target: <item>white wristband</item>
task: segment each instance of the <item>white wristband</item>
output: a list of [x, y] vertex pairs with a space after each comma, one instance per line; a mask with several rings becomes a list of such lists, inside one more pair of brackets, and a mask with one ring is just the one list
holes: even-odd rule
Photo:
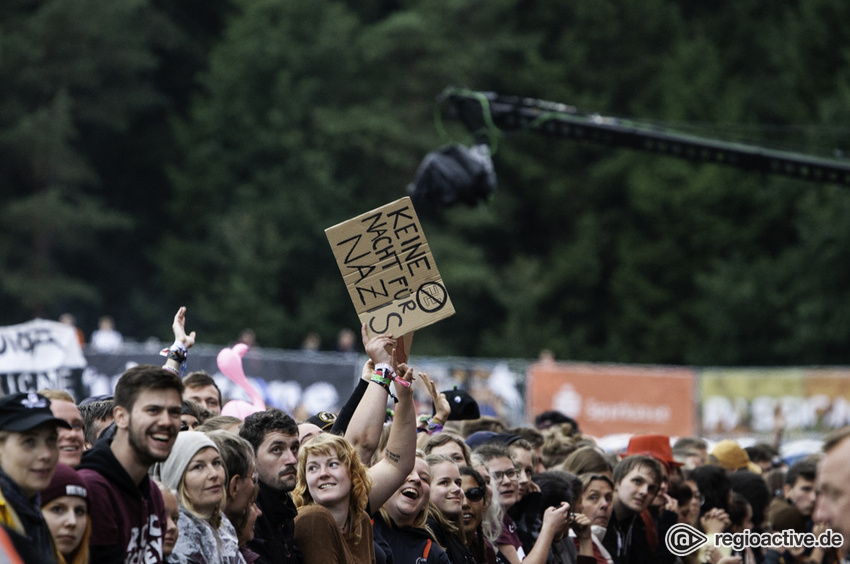
[[386, 363], [378, 363], [375, 367], [376, 372], [377, 371], [381, 371], [385, 374], [395, 375], [395, 373], [390, 365]]

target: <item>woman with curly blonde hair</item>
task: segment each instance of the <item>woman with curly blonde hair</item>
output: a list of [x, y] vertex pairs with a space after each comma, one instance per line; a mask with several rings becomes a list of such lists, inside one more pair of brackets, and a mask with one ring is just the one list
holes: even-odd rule
[[367, 563], [374, 561], [374, 550], [370, 519], [366, 512], [372, 481], [351, 444], [342, 437], [324, 432], [299, 449], [297, 480], [293, 498], [298, 509], [298, 515], [295, 522], [295, 540], [303, 555], [305, 564], [331, 562]]

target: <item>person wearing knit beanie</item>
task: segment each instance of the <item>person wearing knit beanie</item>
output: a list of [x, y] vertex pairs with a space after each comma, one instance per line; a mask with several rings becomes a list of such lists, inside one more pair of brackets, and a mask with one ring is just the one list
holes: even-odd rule
[[41, 492], [42, 513], [50, 531], [61, 559], [59, 564], [89, 564], [89, 539], [91, 532], [91, 523], [89, 515], [88, 487], [84, 479], [71, 467], [58, 462], [51, 483]]
[[218, 447], [206, 434], [196, 431], [182, 431], [178, 435], [170, 455], [161, 465], [160, 476], [163, 483], [177, 492], [177, 497], [180, 503], [180, 513], [178, 523], [179, 535], [172, 553], [168, 559], [169, 563], [182, 564], [188, 562], [238, 562], [238, 546], [235, 529], [222, 511], [225, 499], [225, 466]]
[[178, 491], [183, 476], [191, 459], [201, 450], [209, 447], [218, 451], [216, 444], [204, 433], [193, 431], [182, 431], [178, 435], [169, 457], [161, 464], [160, 475], [163, 482], [174, 491]]

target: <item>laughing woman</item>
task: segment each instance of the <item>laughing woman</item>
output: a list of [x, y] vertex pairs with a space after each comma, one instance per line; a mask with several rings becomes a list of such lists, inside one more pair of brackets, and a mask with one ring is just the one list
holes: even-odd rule
[[[295, 543], [302, 552], [304, 564], [324, 564], [334, 562], [350, 564], [370, 564], [375, 562], [375, 550], [369, 510], [381, 507], [405, 479], [414, 463], [416, 425], [412, 391], [413, 371], [404, 364], [397, 364], [397, 368], [407, 385], [399, 384], [396, 388], [398, 399], [395, 411], [396, 415], [382, 459], [369, 469], [365, 467], [351, 443], [344, 438], [326, 432], [312, 439], [299, 450], [297, 481], [293, 497], [299, 513], [295, 521]], [[386, 392], [383, 384], [379, 391], [381, 401], [386, 405]], [[372, 391], [367, 389], [364, 399]]]
[[393, 553], [393, 562], [400, 563], [415, 562], [425, 564], [452, 564], [444, 550], [435, 541], [430, 530], [426, 528], [427, 514], [429, 505], [431, 477], [429, 467], [422, 452], [418, 450], [414, 468], [403, 483], [384, 505], [374, 522], [375, 533], [388, 543]]
[[[180, 503], [179, 536], [168, 562], [172, 564], [240, 564], [244, 562], [236, 547], [232, 550], [222, 543], [222, 528], [234, 528], [222, 512], [225, 493], [225, 470], [223, 460], [215, 443], [203, 433], [195, 431], [184, 431], [179, 433], [169, 458], [161, 465], [161, 480], [170, 488], [176, 491]], [[229, 536], [235, 537], [235, 530]]]

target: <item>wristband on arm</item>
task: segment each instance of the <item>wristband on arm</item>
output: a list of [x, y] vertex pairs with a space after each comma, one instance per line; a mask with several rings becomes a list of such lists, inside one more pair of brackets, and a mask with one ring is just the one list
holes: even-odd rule
[[180, 371], [172, 367], [169, 367], [166, 363], [163, 368], [181, 376], [181, 377], [185, 374], [188, 354], [188, 350], [184, 344], [179, 341], [175, 341], [170, 347], [160, 351], [160, 355], [168, 358], [166, 359], [175, 361], [180, 367]]

